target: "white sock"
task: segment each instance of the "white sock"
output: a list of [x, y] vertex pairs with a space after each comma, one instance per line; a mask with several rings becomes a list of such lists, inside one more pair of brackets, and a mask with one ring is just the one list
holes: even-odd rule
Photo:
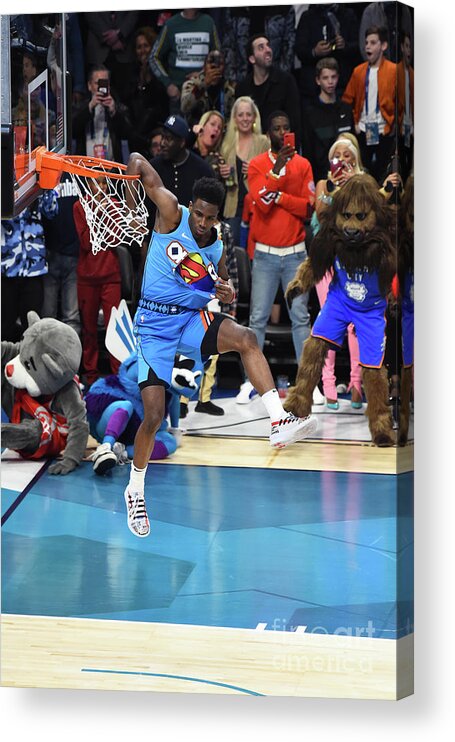
[[261, 398], [266, 408], [272, 422], [276, 422], [283, 418], [287, 416], [288, 414], [284, 409], [281, 402], [281, 399], [276, 388], [274, 388], [265, 393]]
[[145, 475], [148, 467], [141, 469], [134, 466], [134, 463], [131, 463], [130, 477], [129, 484], [130, 489], [136, 492], [143, 492], [145, 484]]

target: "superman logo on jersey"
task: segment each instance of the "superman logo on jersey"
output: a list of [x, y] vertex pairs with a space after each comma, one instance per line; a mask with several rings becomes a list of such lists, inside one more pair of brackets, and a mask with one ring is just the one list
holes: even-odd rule
[[214, 284], [214, 279], [210, 274], [211, 265], [207, 266], [204, 263], [202, 257], [199, 253], [189, 253], [178, 266], [177, 270], [185, 283], [193, 285], [193, 287], [203, 291], [212, 291]]

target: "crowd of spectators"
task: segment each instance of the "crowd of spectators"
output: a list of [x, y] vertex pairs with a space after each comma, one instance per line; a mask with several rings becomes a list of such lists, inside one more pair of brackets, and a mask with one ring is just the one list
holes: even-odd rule
[[[287, 261], [293, 264], [304, 258], [305, 233], [311, 233], [311, 210], [318, 212], [330, 195], [329, 153], [341, 134], [346, 152], [356, 151], [354, 171], [369, 171], [385, 189], [398, 169], [402, 184], [413, 167], [413, 23], [410, 9], [391, 2], [171, 10], [67, 13], [68, 69], [73, 72], [72, 115], [72, 154], [89, 155], [125, 163], [129, 152], [138, 151], [149, 159], [166, 185], [187, 206], [194, 180], [205, 175], [220, 179], [227, 189], [222, 215], [233, 244], [248, 247], [242, 227], [250, 226], [250, 255], [259, 243], [260, 260], [253, 261], [253, 289], [260, 302], [252, 300], [251, 315], [261, 341], [277, 286], [284, 278], [283, 268], [275, 268], [276, 250], [294, 248]], [[15, 219], [2, 221], [2, 338], [14, 341], [23, 329], [26, 308], [48, 316], [57, 316], [83, 333], [89, 295], [81, 284], [80, 262], [86, 260], [87, 247], [83, 221], [69, 178], [64, 178], [56, 189], [57, 207], [42, 199]], [[308, 331], [306, 297], [299, 318], [291, 316], [296, 356]], [[85, 369], [90, 384], [99, 372], [93, 347], [94, 312], [90, 320], [90, 368]], [[23, 70], [24, 83], [39, 72], [35, 56], [24, 53]], [[146, 252], [147, 238], [134, 255], [135, 270], [141, 271], [140, 251]], [[283, 156], [283, 133], [294, 133], [293, 143]], [[153, 228], [154, 206], [149, 204], [149, 228]], [[84, 297], [84, 311], [79, 313], [77, 296]], [[350, 383], [360, 392], [358, 378]], [[326, 396], [336, 403], [334, 390]], [[314, 183], [320, 183], [315, 202]], [[267, 286], [267, 275], [275, 277]]]

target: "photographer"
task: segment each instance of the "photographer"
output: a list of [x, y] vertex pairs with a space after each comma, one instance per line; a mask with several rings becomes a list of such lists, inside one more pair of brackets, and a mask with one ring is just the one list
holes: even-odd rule
[[91, 99], [84, 101], [74, 109], [72, 121], [73, 135], [76, 141], [76, 154], [97, 157], [122, 162], [122, 155], [121, 140], [129, 137], [131, 126], [127, 108], [117, 100], [110, 86], [110, 72], [104, 65], [99, 65], [89, 73], [87, 84]]
[[235, 97], [235, 88], [233, 83], [224, 78], [225, 63], [223, 54], [217, 50], [211, 50], [205, 58], [203, 70], [192, 77], [183, 84], [181, 95], [181, 109], [191, 127], [198, 122], [202, 115], [210, 110], [218, 110], [228, 121]]

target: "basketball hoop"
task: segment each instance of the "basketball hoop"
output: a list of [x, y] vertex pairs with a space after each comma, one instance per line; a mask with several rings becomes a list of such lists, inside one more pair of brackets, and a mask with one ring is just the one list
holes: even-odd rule
[[40, 147], [33, 153], [36, 158], [36, 169], [39, 175], [39, 186], [47, 189], [54, 188], [59, 182], [62, 172], [69, 172], [84, 210], [90, 235], [93, 254], [121, 244], [130, 245], [141, 240], [142, 236], [147, 233], [147, 220], [148, 214], [145, 204], [145, 190], [138, 176], [126, 174], [126, 165], [94, 157], [61, 155], [46, 151], [45, 147]]

